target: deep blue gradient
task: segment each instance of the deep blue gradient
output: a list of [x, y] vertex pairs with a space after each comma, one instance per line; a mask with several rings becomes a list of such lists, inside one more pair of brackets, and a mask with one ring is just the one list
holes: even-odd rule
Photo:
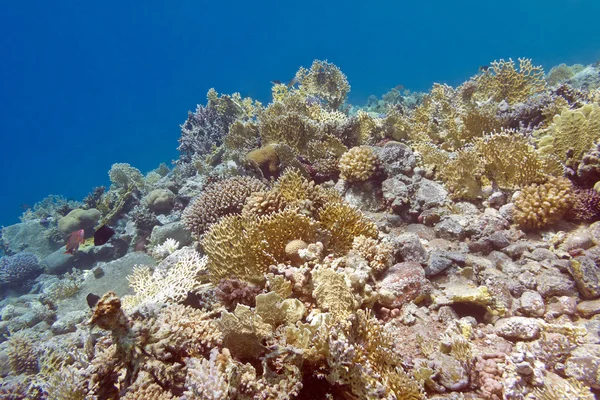
[[339, 66], [352, 84], [351, 103], [363, 103], [369, 94], [381, 95], [398, 83], [415, 90], [427, 90], [434, 81], [457, 85], [494, 59], [527, 57], [548, 69], [559, 62], [588, 64], [600, 58], [600, 37], [597, 30], [600, 1], [584, 0], [389, 1], [219, 1], [212, 2], [187, 0], [169, 1], [24, 1], [6, 0], [0, 10], [0, 98], [1, 170], [0, 226], [17, 222], [21, 203], [33, 204], [52, 192], [81, 200], [92, 187], [108, 183], [107, 171], [114, 162], [127, 162], [145, 172], [176, 157], [179, 126], [197, 103], [204, 103], [208, 88], [227, 93], [238, 91], [267, 103], [270, 97], [270, 79], [289, 80], [300, 66], [309, 67], [314, 59], [325, 59]]

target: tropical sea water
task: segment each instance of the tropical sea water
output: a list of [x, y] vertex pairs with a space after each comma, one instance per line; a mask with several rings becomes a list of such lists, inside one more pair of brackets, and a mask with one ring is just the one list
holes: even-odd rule
[[107, 171], [114, 162], [127, 162], [145, 172], [177, 157], [178, 126], [185, 120], [187, 111], [204, 102], [207, 90], [213, 86], [220, 93], [240, 92], [268, 104], [271, 80], [289, 80], [300, 66], [310, 66], [313, 59], [326, 59], [338, 65], [352, 84], [349, 102], [362, 105], [370, 94], [379, 96], [398, 84], [413, 90], [427, 90], [434, 81], [458, 85], [494, 59], [527, 57], [547, 68], [562, 62], [588, 64], [600, 58], [600, 38], [597, 31], [600, 2], [592, 0], [414, 1], [380, 1], [362, 2], [305, 0], [301, 2], [262, 1], [258, 2], [155, 1], [136, 2], [14, 1], [8, 0], [0, 8], [0, 48], [3, 56], [0, 66], [0, 164], [2, 191], [0, 198], [0, 226], [16, 223], [24, 205], [32, 205], [51, 193], [81, 200], [93, 187], [108, 184]]

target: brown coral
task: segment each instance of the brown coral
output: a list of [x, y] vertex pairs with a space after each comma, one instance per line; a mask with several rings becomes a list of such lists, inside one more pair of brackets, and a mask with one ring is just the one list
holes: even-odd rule
[[186, 226], [195, 236], [199, 237], [203, 234], [210, 224], [217, 222], [222, 217], [228, 215], [241, 213], [245, 200], [251, 193], [266, 190], [266, 185], [257, 179], [250, 177], [233, 177], [208, 185], [202, 193], [192, 201], [184, 211], [182, 215], [182, 219]]
[[378, 158], [370, 148], [365, 146], [358, 147], [354, 147], [342, 155], [339, 162], [340, 173], [342, 178], [348, 181], [365, 181], [372, 177], [376, 170], [378, 163]]
[[540, 184], [533, 184], [522, 189], [515, 199], [514, 204], [513, 219], [522, 229], [529, 230], [539, 229], [551, 225], [559, 220], [569, 209], [571, 205], [572, 189], [572, 185], [568, 179], [551, 177], [546, 183]]
[[301, 68], [296, 74], [296, 78], [302, 89], [311, 96], [315, 96], [325, 101], [330, 109], [338, 109], [344, 102], [350, 90], [350, 86], [346, 77], [337, 66], [326, 61], [315, 60], [309, 69]]
[[10, 337], [8, 343], [7, 352], [8, 360], [11, 370], [16, 374], [35, 374], [39, 371], [38, 362], [39, 354], [35, 347], [33, 338], [27, 336], [19, 333]]

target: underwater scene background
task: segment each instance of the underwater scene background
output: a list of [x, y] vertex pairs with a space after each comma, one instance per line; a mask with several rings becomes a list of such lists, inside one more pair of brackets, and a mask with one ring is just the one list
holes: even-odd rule
[[418, 3], [249, 3], [165, 2], [81, 4], [60, 1], [52, 3], [9, 4], [0, 11], [3, 49], [1, 105], [3, 193], [0, 202], [0, 400], [219, 399], [486, 399], [595, 399], [600, 392], [600, 54], [596, 29], [600, 5], [589, 1]]

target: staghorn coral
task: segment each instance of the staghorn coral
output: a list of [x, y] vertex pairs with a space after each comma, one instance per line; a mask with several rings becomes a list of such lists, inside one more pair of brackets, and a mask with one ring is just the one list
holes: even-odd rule
[[222, 279], [234, 277], [252, 282], [258, 282], [262, 283], [269, 266], [285, 260], [285, 247], [291, 240], [301, 239], [307, 242], [315, 242], [318, 226], [317, 222], [293, 209], [287, 209], [282, 211], [264, 216], [250, 218], [233, 215], [222, 218], [220, 222], [212, 226], [203, 239], [202, 244], [205, 253], [209, 257], [207, 266], [211, 280], [215, 285]]
[[474, 95], [474, 100], [486, 100], [491, 99], [497, 102], [504, 100], [511, 104], [517, 103], [525, 100], [535, 94], [546, 91], [546, 83], [544, 79], [544, 72], [542, 66], [534, 66], [530, 59], [523, 58], [519, 58], [519, 71], [515, 67], [515, 63], [511, 58], [507, 61], [502, 59], [491, 63], [488, 71], [476, 77], [477, 88]]
[[130, 213], [130, 217], [135, 224], [138, 229], [145, 232], [150, 232], [155, 225], [158, 225], [158, 221], [155, 213], [152, 212], [147, 205], [139, 204], [134, 207]]
[[350, 90], [350, 86], [346, 77], [337, 66], [326, 61], [315, 60], [309, 69], [304, 68], [300, 68], [296, 74], [296, 78], [302, 90], [306, 92], [309, 96], [314, 96], [325, 101], [328, 107], [333, 110], [338, 109], [344, 102]]
[[363, 146], [358, 147], [354, 147], [342, 155], [339, 161], [340, 176], [347, 181], [365, 181], [372, 177], [376, 170], [378, 165], [378, 161], [377, 157], [369, 147]]
[[584, 222], [592, 222], [600, 220], [600, 195], [595, 189], [578, 189], [573, 192], [572, 204], [565, 217], [573, 221]]
[[332, 203], [325, 206], [319, 213], [319, 220], [323, 228], [328, 230], [331, 234], [331, 238], [328, 247], [335, 255], [342, 255], [348, 252], [351, 248], [355, 237], [362, 235], [372, 238], [376, 238], [378, 234], [378, 230], [375, 224], [370, 220], [360, 211], [344, 203]]
[[210, 224], [217, 222], [220, 218], [228, 215], [241, 213], [243, 205], [246, 199], [251, 193], [263, 191], [267, 186], [256, 178], [246, 177], [233, 177], [208, 185], [201, 194], [197, 197], [187, 206], [182, 215], [182, 220], [195, 237], [201, 237]]
[[578, 166], [584, 156], [594, 145], [595, 141], [600, 138], [600, 105], [593, 103], [574, 110], [567, 109], [563, 109], [560, 115], [554, 116], [553, 123], [546, 129], [534, 133], [538, 140], [537, 144], [541, 152], [553, 154], [573, 170], [577, 171]]
[[5, 256], [0, 259], [0, 285], [19, 285], [25, 283], [26, 281], [34, 278], [42, 272], [42, 268], [39, 263], [38, 258], [32, 253], [22, 252], [11, 256]]
[[225, 366], [220, 357], [218, 349], [212, 349], [208, 360], [201, 358], [190, 358], [186, 360], [187, 369], [186, 384], [188, 389], [184, 394], [183, 400], [194, 400], [198, 399], [211, 400], [224, 400], [228, 398], [229, 384], [224, 369]]
[[546, 227], [556, 222], [568, 211], [572, 201], [572, 186], [568, 179], [551, 177], [546, 183], [529, 185], [521, 190], [516, 196], [514, 202], [513, 219], [522, 229], [529, 230], [533, 230]]

